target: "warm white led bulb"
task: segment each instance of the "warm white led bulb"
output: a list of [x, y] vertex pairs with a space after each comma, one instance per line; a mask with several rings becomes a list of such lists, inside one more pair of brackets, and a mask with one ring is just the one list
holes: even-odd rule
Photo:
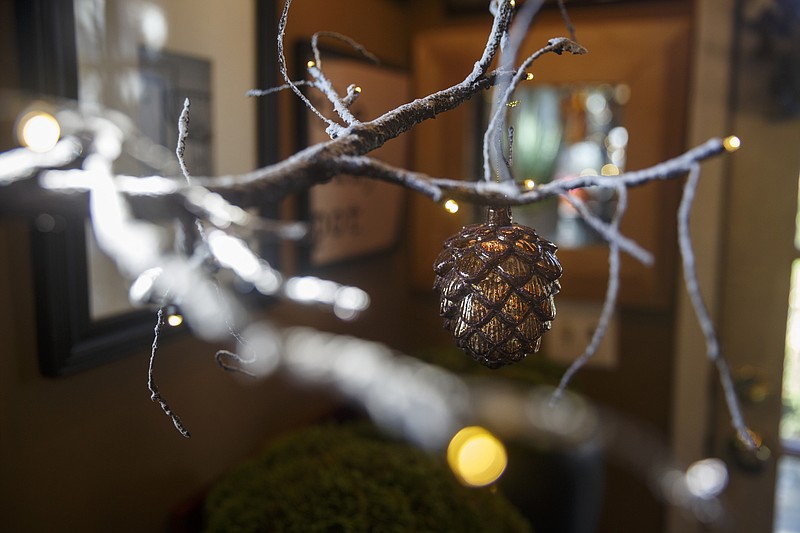
[[727, 152], [732, 152], [738, 150], [741, 146], [741, 140], [737, 136], [733, 136], [726, 137], [723, 141], [723, 145]]
[[182, 315], [175, 313], [174, 314], [170, 314], [167, 319], [167, 323], [172, 327], [176, 327], [180, 326], [183, 322], [184, 320]]
[[487, 430], [478, 426], [470, 426], [462, 429], [452, 438], [447, 451], [447, 461], [452, 470], [462, 483], [469, 486], [484, 486], [495, 482], [505, 470], [507, 465], [507, 454], [504, 446], [498, 439]]
[[48, 113], [41, 111], [33, 111], [28, 113], [19, 121], [18, 130], [18, 137], [21, 144], [36, 152], [46, 152], [54, 148], [60, 137], [61, 132], [59, 123], [53, 116]]

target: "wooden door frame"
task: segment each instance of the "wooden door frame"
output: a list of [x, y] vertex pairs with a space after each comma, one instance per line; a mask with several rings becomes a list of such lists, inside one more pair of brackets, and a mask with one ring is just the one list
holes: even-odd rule
[[[754, 103], [768, 99], [762, 95], [737, 93], [754, 88], [740, 82], [757, 80], [759, 76], [740, 70], [744, 62], [741, 26], [736, 14], [741, 7], [735, 0], [705, 0], [698, 2], [695, 18], [694, 66], [689, 141], [691, 145], [712, 135], [737, 134], [743, 138], [743, 148], [731, 157], [704, 166], [702, 183], [693, 214], [692, 228], [698, 259], [698, 272], [706, 301], [717, 322], [722, 349], [735, 372], [747, 364], [768, 369], [772, 397], [760, 404], [743, 402], [744, 418], [774, 452], [779, 451], [780, 375], [784, 353], [787, 304], [791, 263], [798, 254], [793, 246], [794, 216], [797, 210], [797, 158], [786, 139], [796, 138], [797, 122], [778, 124], [754, 109]], [[679, 298], [675, 362], [672, 435], [673, 449], [684, 464], [713, 454], [730, 463], [730, 483], [725, 495], [731, 531], [771, 531], [776, 461], [767, 462], [758, 474], [737, 466], [730, 449], [732, 432], [728, 412], [721, 400], [715, 372], [705, 357], [704, 341], [687, 296], [681, 291]], [[673, 512], [669, 517], [667, 532], [699, 532], [699, 525], [688, 523]]]

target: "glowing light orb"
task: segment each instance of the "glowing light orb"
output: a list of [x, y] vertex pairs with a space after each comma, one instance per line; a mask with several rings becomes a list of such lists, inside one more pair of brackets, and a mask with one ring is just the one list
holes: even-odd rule
[[54, 148], [60, 138], [61, 130], [58, 121], [51, 114], [41, 111], [32, 111], [24, 116], [19, 122], [17, 135], [21, 144], [36, 152], [46, 152]]
[[478, 426], [470, 426], [462, 429], [451, 439], [447, 452], [447, 460], [451, 469], [459, 480], [466, 485], [476, 487], [488, 485], [496, 481], [505, 471], [507, 464], [507, 454], [504, 446], [498, 439], [487, 430]]
[[620, 174], [620, 169], [615, 165], [610, 163], [604, 165], [601, 169], [601, 175], [606, 176], [614, 176]]
[[167, 323], [172, 327], [177, 327], [181, 325], [183, 323], [184, 319], [182, 315], [178, 314], [170, 314], [167, 318]]
[[710, 498], [715, 497], [723, 491], [728, 482], [728, 473], [727, 468], [724, 462], [715, 458], [710, 458], [693, 463], [688, 469], [686, 473], [686, 482], [688, 490], [695, 496], [701, 498]]
[[445, 211], [446, 209], [449, 213], [454, 214], [458, 212], [459, 208], [459, 204], [455, 201], [451, 199], [452, 200], [447, 200], [444, 205]]
[[733, 136], [726, 137], [723, 141], [723, 145], [726, 151], [731, 152], [738, 150], [741, 146], [741, 140], [737, 136]]

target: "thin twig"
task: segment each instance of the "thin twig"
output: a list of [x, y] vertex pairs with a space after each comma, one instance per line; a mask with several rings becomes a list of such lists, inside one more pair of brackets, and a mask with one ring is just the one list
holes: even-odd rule
[[183, 107], [178, 120], [178, 136], [175, 153], [178, 160], [181, 171], [188, 185], [192, 185], [191, 177], [185, 162], [186, 139], [188, 135], [190, 99], [187, 97], [184, 101]]
[[[620, 282], [620, 250], [618, 238], [609, 240], [609, 272], [607, 288], [603, 306], [598, 323], [589, 344], [584, 351], [569, 367], [562, 377], [558, 386], [552, 396], [552, 405], [558, 401], [571, 380], [580, 368], [584, 366], [595, 354], [610, 325], [616, 305]], [[612, 231], [618, 232], [620, 223], [627, 206], [627, 190], [621, 183], [617, 188], [617, 207], [611, 223]]]
[[291, 89], [310, 110], [322, 120], [328, 124], [328, 127], [334, 135], [332, 137], [338, 136], [339, 133], [343, 128], [338, 124], [324, 116], [308, 99], [290, 78], [287, 71], [286, 61], [284, 49], [285, 31], [288, 18], [288, 13], [292, 0], [286, 0], [279, 20], [277, 41], [278, 59], [279, 70], [286, 83]]
[[164, 323], [164, 307], [158, 308], [156, 324], [154, 328], [154, 334], [148, 368], [148, 374], [147, 387], [151, 394], [151, 400], [158, 402], [161, 408], [166, 415], [170, 417], [175, 427], [184, 438], [190, 438], [191, 434], [182, 422], [179, 416], [172, 411], [167, 401], [160, 393], [154, 379], [154, 363], [157, 350], [159, 336]]
[[314, 86], [322, 92], [331, 103], [336, 113], [350, 126], [359, 124], [361, 123], [352, 113], [349, 109], [349, 105], [345, 103], [335, 89], [332, 83], [318, 66], [315, 65], [308, 68], [308, 72], [315, 80]]
[[[186, 141], [189, 134], [189, 127], [190, 117], [189, 113], [190, 107], [190, 100], [187, 96], [184, 101], [183, 107], [178, 119], [178, 136], [175, 153], [183, 176], [188, 186], [192, 187], [192, 179], [185, 161]], [[195, 216], [194, 223], [198, 237], [201, 241], [205, 241], [206, 237], [204, 228], [201, 219]], [[187, 233], [185, 241], [192, 241]], [[191, 249], [186, 251], [191, 253]]]
[[[548, 44], [527, 57], [525, 61], [518, 67], [510, 81], [506, 84], [501, 79], [505, 76], [500, 76], [500, 81], [497, 85], [496, 90], [499, 95], [496, 99], [493, 109], [493, 113], [484, 135], [483, 153], [484, 161], [484, 180], [489, 181], [493, 180], [492, 161], [500, 161], [502, 150], [502, 136], [498, 137], [498, 132], [503, 130], [504, 120], [506, 109], [505, 104], [510, 101], [512, 96], [518, 85], [526, 75], [527, 70], [538, 58], [547, 53], [553, 53], [560, 54], [566, 51], [572, 54], [579, 55], [586, 53], [586, 49], [576, 43], [565, 38], [549, 39]], [[507, 166], [495, 165], [497, 171], [500, 175], [501, 181], [509, 181], [513, 180]]]
[[513, 23], [508, 31], [508, 42], [502, 51], [500, 62], [500, 70], [504, 72], [498, 79], [493, 96], [492, 114], [484, 138], [484, 168], [493, 168], [494, 173], [486, 172], [484, 177], [488, 181], [492, 179], [492, 174], [496, 175], [498, 181], [513, 181], [511, 169], [503, 154], [503, 134], [506, 130], [506, 106], [509, 102], [514, 89], [509, 90], [512, 80], [512, 74], [518, 53], [524, 38], [536, 14], [543, 4], [543, 0], [531, 0], [515, 13]]
[[292, 85], [297, 86], [314, 86], [313, 82], [306, 80], [294, 80], [289, 84], [285, 84], [275, 87], [267, 89], [251, 89], [246, 92], [246, 96], [253, 97], [260, 97], [291, 89]]
[[690, 168], [689, 176], [686, 182], [678, 212], [678, 235], [685, 285], [705, 339], [707, 357], [716, 365], [724, 395], [725, 401], [731, 417], [731, 422], [740, 439], [752, 449], [758, 448], [744, 421], [738, 401], [729, 366], [720, 349], [715, 327], [704, 301], [700, 288], [696, 272], [695, 259], [689, 226], [691, 211], [700, 174], [700, 166], [695, 162]]
[[[248, 365], [256, 362], [257, 356], [253, 350], [242, 336], [238, 330], [230, 321], [227, 316], [222, 316], [228, 329], [229, 334], [238, 342], [239, 346], [246, 348], [251, 352], [251, 356], [246, 358], [228, 350], [218, 350], [215, 355], [215, 360], [220, 367], [226, 371], [244, 374], [250, 377], [256, 377], [255, 374], [243, 368], [243, 365]], [[220, 285], [216, 284], [218, 300], [222, 301], [222, 295]], [[225, 359], [233, 359], [237, 364], [235, 365], [229, 364]]]
[[499, 8], [494, 14], [493, 24], [481, 57], [474, 65], [473, 69], [464, 82], [470, 85], [485, 76], [492, 62], [499, 51], [502, 40], [507, 33], [510, 22], [513, 9], [511, 2], [503, 1], [499, 4]]
[[575, 29], [571, 21], [568, 13], [566, 8], [564, 0], [556, 0], [562, 17], [568, 30], [572, 41], [578, 42], [576, 36]]
[[625, 252], [636, 259], [641, 263], [647, 266], [652, 266], [654, 262], [653, 254], [643, 248], [637, 243], [622, 234], [610, 224], [608, 224], [592, 213], [585, 203], [576, 196], [571, 194], [564, 194], [560, 196], [572, 205], [587, 224], [599, 234], [606, 242], [617, 241], [621, 251]]
[[327, 31], [318, 31], [312, 35], [311, 41], [311, 45], [313, 52], [315, 62], [318, 68], [322, 69], [322, 60], [318, 45], [319, 37], [326, 37], [338, 40], [348, 45], [362, 56], [375, 64], [381, 64], [380, 59], [362, 45], [350, 37], [337, 32]]

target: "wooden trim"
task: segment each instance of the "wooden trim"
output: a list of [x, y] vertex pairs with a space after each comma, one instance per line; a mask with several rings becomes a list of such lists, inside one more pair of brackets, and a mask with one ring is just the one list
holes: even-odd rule
[[[590, 52], [584, 56], [545, 56], [532, 68], [539, 83], [563, 84], [593, 82], [627, 83], [631, 88], [631, 98], [624, 111], [624, 121], [630, 133], [628, 169], [642, 168], [679, 154], [684, 146], [683, 138], [690, 34], [689, 18], [683, 8], [653, 10], [627, 6], [586, 8], [572, 13], [580, 41]], [[679, 183], [652, 183], [630, 191], [628, 210], [622, 224], [623, 232], [654, 253], [656, 260], [654, 267], [646, 267], [627, 257], [623, 258], [620, 303], [641, 308], [664, 308], [671, 305], [674, 291], [676, 244], [675, 212], [679, 195]], [[486, 29], [482, 24], [442, 28], [421, 33], [414, 43], [416, 94], [426, 94], [457, 82], [470, 70], [483, 45]], [[414, 168], [438, 177], [459, 178], [464, 176], [470, 150], [480, 149], [463, 134], [470, 121], [469, 110], [464, 107], [420, 125], [414, 135]], [[433, 278], [430, 266], [441, 247], [442, 241], [469, 221], [466, 217], [452, 216], [426, 199], [414, 198], [411, 207], [411, 223], [413, 254], [412, 277], [415, 287], [429, 288]], [[604, 295], [607, 278], [607, 247], [598, 246], [574, 250], [560, 250], [558, 255], [564, 267], [562, 297], [599, 300]], [[529, 53], [543, 46], [548, 39], [564, 34], [563, 23], [556, 13], [546, 12], [539, 18], [522, 52]]]

